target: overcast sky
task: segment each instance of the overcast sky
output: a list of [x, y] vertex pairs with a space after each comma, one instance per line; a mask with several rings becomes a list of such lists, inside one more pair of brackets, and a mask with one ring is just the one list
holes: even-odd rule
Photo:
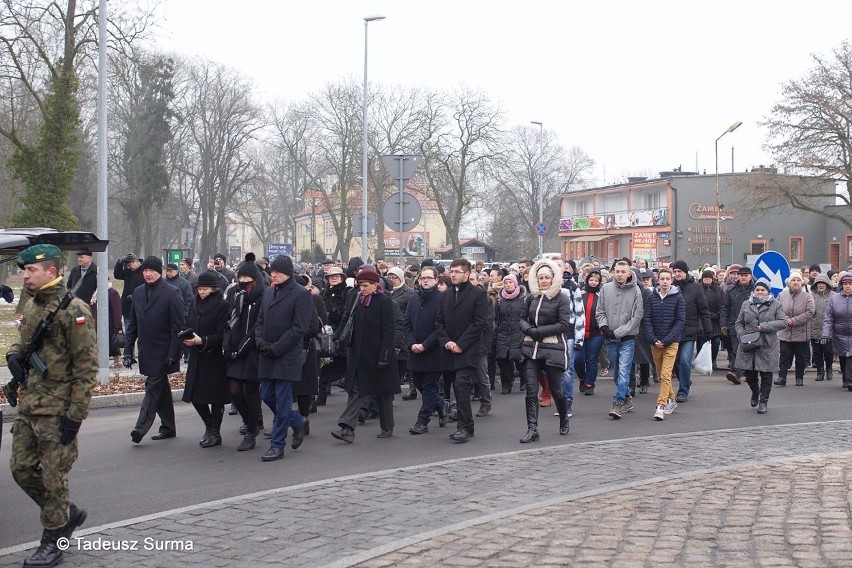
[[363, 79], [364, 16], [383, 15], [386, 19], [369, 26], [369, 82], [451, 89], [461, 83], [483, 89], [503, 105], [511, 125], [540, 121], [566, 146], [578, 145], [596, 161], [596, 183], [618, 182], [628, 175], [650, 175], [680, 166], [685, 170], [714, 171], [714, 140], [737, 119], [744, 124], [719, 142], [720, 172], [731, 171], [731, 150], [734, 146], [736, 171], [772, 162], [763, 149], [766, 134], [759, 124], [779, 95], [782, 82], [802, 76], [812, 66], [811, 53], [825, 54], [851, 36], [852, 1], [740, 1], [534, 1], [434, 0], [427, 2], [368, 0], [298, 1], [282, 0], [164, 0], [161, 49], [199, 56], [236, 68], [256, 82], [259, 99], [299, 100], [328, 82], [350, 76]]

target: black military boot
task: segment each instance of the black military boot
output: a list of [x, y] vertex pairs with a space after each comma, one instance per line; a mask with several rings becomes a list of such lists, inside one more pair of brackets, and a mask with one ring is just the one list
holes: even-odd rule
[[539, 434], [537, 428], [537, 424], [539, 405], [537, 398], [531, 397], [526, 397], [525, 400], [528, 429], [525, 435], [520, 439], [520, 443], [530, 443], [539, 440]]
[[819, 382], [824, 381], [825, 377], [825, 372], [822, 368], [818, 368], [817, 371], [817, 375], [815, 379], [816, 382]]
[[87, 510], [77, 507], [74, 503], [70, 503], [69, 510], [69, 522], [61, 529], [63, 537], [70, 539], [74, 531], [86, 521], [87, 517]]
[[210, 431], [210, 433], [206, 441], [201, 443], [201, 447], [206, 448], [222, 445], [221, 431], [221, 426], [224, 414], [224, 407], [214, 407], [212, 413]]
[[55, 566], [61, 562], [64, 553], [57, 547], [57, 540], [63, 536], [63, 529], [57, 529], [51, 530], [45, 529], [42, 536], [39, 547], [32, 556], [24, 561], [23, 567], [35, 567], [42, 568]]

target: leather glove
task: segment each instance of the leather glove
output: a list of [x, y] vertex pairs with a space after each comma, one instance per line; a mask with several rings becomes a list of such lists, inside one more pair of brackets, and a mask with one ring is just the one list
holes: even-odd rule
[[25, 372], [21, 363], [22, 359], [19, 353], [12, 353], [7, 356], [7, 363], [9, 370], [13, 377], [17, 381], [21, 381], [25, 374]]
[[128, 356], [124, 356], [123, 361], [124, 367], [130, 369], [136, 361], [132, 357]]
[[81, 425], [81, 422], [77, 422], [72, 420], [65, 415], [60, 418], [59, 431], [60, 429], [60, 443], [63, 445], [69, 445], [76, 437]]
[[132, 253], [128, 253], [121, 258], [121, 263], [124, 264], [125, 264], [131, 261], [132, 257]]
[[175, 360], [171, 358], [167, 358], [166, 361], [166, 365], [167, 367], [171, 367], [175, 362]]
[[827, 345], [829, 342], [829, 338], [824, 337], [820, 339], [819, 342], [822, 345]]
[[607, 339], [611, 340], [615, 340], [617, 338], [616, 337], [613, 331], [607, 326], [603, 326], [602, 328], [601, 326], [601, 331]]
[[526, 333], [526, 335], [533, 339], [535, 341], [540, 341], [541, 339], [541, 335], [538, 329], [534, 327], [529, 329]]

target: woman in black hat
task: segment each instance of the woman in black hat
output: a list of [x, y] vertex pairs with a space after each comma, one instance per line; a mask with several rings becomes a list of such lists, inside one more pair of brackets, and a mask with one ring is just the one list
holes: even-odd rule
[[222, 350], [224, 334], [228, 324], [229, 307], [217, 285], [218, 280], [214, 274], [206, 272], [199, 275], [195, 299], [187, 319], [187, 328], [194, 332], [192, 337], [183, 340], [183, 345], [190, 349], [184, 389], [182, 400], [193, 405], [205, 424], [205, 433], [199, 443], [203, 448], [221, 445], [222, 441], [220, 432], [225, 406], [230, 400], [226, 378], [226, 361]]
[[243, 420], [243, 425], [239, 431], [245, 436], [238, 447], [238, 451], [247, 451], [256, 448], [256, 438], [263, 427], [260, 390], [260, 379], [258, 375], [258, 362], [259, 356], [254, 335], [262, 299], [267, 286], [258, 266], [253, 262], [243, 262], [237, 270], [237, 292], [231, 296], [229, 322], [224, 338], [224, 353], [228, 362], [227, 375], [228, 388], [232, 399]]

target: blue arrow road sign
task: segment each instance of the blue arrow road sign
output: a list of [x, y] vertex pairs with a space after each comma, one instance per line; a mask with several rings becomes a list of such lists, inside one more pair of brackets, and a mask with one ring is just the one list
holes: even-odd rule
[[543, 235], [547, 233], [548, 229], [547, 223], [541, 222], [535, 226], [536, 233], [539, 235]]
[[767, 251], [760, 255], [754, 264], [753, 273], [755, 279], [764, 279], [769, 283], [772, 294], [777, 297], [784, 288], [786, 280], [790, 276], [791, 270], [788, 261], [780, 253], [773, 251]]

